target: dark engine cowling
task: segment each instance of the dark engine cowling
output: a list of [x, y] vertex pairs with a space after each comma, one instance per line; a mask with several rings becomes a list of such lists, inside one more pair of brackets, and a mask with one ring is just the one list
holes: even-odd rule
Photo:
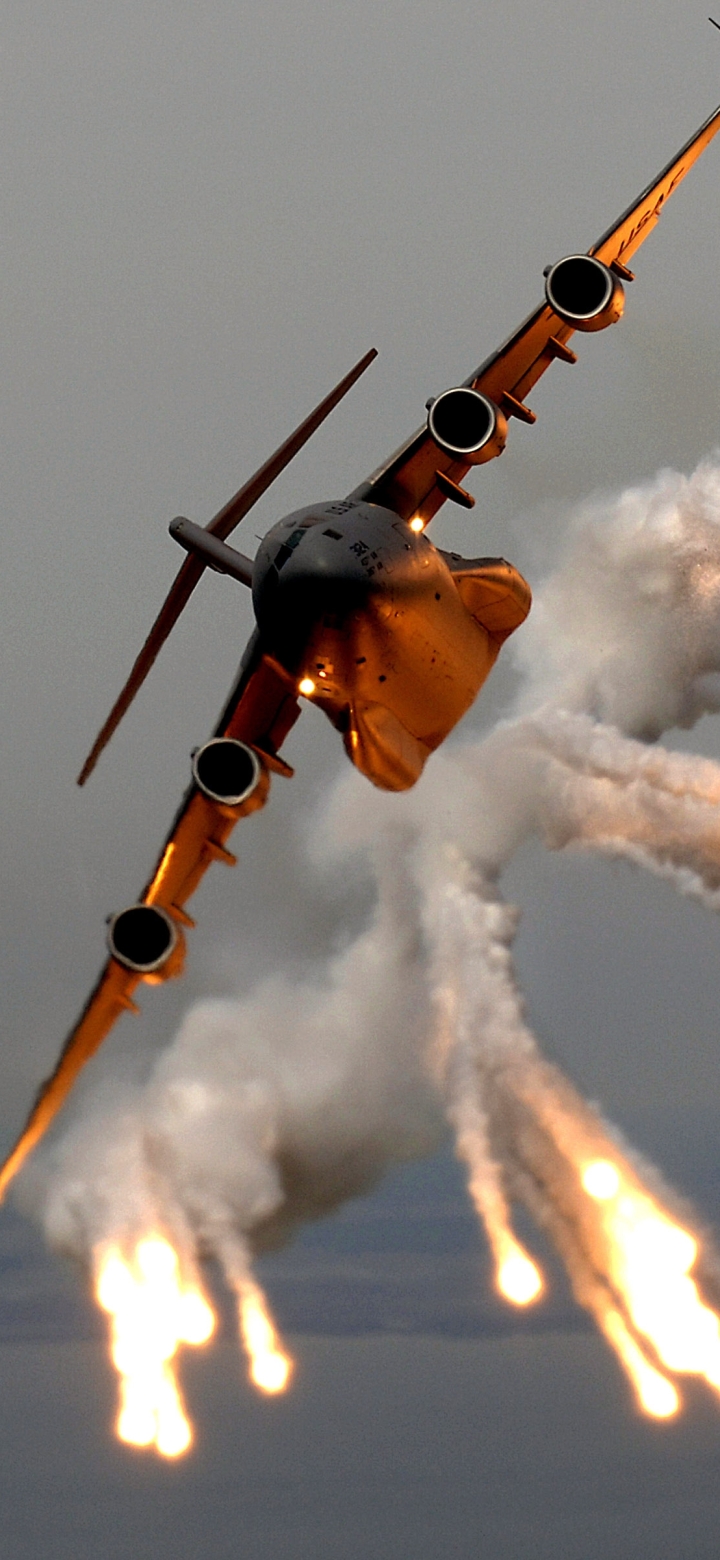
[[572, 255], [562, 259], [550, 268], [546, 276], [545, 289], [547, 302], [557, 315], [576, 330], [589, 332], [604, 329], [621, 318], [624, 308], [624, 291], [621, 280], [602, 262], [590, 255]]
[[179, 928], [171, 916], [159, 906], [138, 903], [112, 917], [108, 927], [107, 944], [112, 957], [126, 968], [150, 980], [165, 980], [178, 973], [181, 967], [184, 953], [184, 940]]
[[269, 789], [269, 774], [256, 752], [246, 744], [234, 738], [221, 737], [211, 739], [194, 753], [192, 767], [194, 781], [204, 796], [221, 807], [231, 809], [235, 816], [243, 816], [263, 806]]
[[427, 426], [431, 437], [441, 450], [460, 462], [470, 465], [482, 464], [502, 453], [507, 438], [507, 421], [502, 411], [488, 397], [469, 387], [458, 387], [442, 393], [431, 404], [428, 411]]

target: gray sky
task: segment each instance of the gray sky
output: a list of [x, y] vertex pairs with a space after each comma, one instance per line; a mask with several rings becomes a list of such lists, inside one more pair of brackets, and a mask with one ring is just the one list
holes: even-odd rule
[[[101, 963], [104, 915], [132, 900], [145, 880], [186, 779], [189, 750], [211, 729], [250, 628], [249, 601], [226, 580], [207, 579], [85, 793], [73, 781], [179, 562], [165, 528], [176, 512], [204, 522], [363, 351], [377, 345], [380, 360], [238, 533], [244, 550], [287, 509], [346, 493], [420, 421], [426, 397], [463, 377], [538, 301], [544, 264], [595, 239], [720, 99], [720, 41], [701, 8], [654, 0], [604, 4], [374, 0], [344, 5], [206, 0], [207, 4], [13, 0], [0, 29], [2, 159], [2, 570], [0, 574], [0, 723], [7, 737], [0, 780], [2, 1131], [8, 1144]], [[524, 907], [517, 959], [534, 1021], [551, 1052], [714, 1218], [718, 1207], [712, 1168], [719, 1094], [717, 928], [698, 911], [624, 870], [526, 851], [510, 870], [507, 893]], [[677, 194], [638, 259], [625, 319], [615, 332], [581, 342], [578, 368], [557, 366], [533, 395], [537, 427], [513, 426], [507, 455], [475, 477], [478, 506], [470, 517], [446, 507], [432, 536], [468, 554], [503, 552], [534, 580], [550, 570], [568, 507], [591, 490], [648, 478], [664, 463], [688, 470], [718, 442], [720, 145], [713, 146]], [[343, 761], [336, 734], [309, 710], [287, 746], [299, 778], [274, 785], [271, 807], [245, 828], [239, 874], [212, 874], [197, 898], [199, 925], [182, 987], [143, 996], [144, 1021], [120, 1027], [96, 1071], [137, 1064], [138, 1047], [165, 1042], [191, 998], [284, 962], [320, 957], [340, 924], [357, 924], [363, 897], [309, 880], [299, 845], [302, 818]], [[577, 1437], [609, 1447], [623, 1425], [643, 1495], [619, 1530], [616, 1507], [628, 1473], [609, 1450], [603, 1494], [581, 1481], [557, 1541], [568, 1560], [589, 1560], [587, 1513], [600, 1511], [597, 1554], [662, 1555], [654, 1502], [662, 1468], [675, 1468], [678, 1514], [693, 1491], [701, 1513], [720, 1439], [720, 1423], [693, 1406], [681, 1433], [639, 1430], [599, 1350], [581, 1358], [572, 1339], [561, 1367]], [[479, 1502], [460, 1494], [461, 1523], [431, 1530], [426, 1555], [556, 1553], [507, 1509], [550, 1480], [542, 1437], [508, 1434], [500, 1467], [463, 1394], [453, 1395], [429, 1352], [421, 1421], [402, 1467], [408, 1488], [432, 1461], [434, 1392], [449, 1395], [446, 1436], [457, 1436], [460, 1489], [473, 1489], [475, 1467], [514, 1490], [483, 1537]], [[364, 1397], [368, 1435], [352, 1476], [339, 1464], [286, 1516], [293, 1538], [274, 1550], [258, 1526], [249, 1553], [331, 1556], [422, 1551], [396, 1535], [388, 1496], [382, 1532], [356, 1525], [373, 1501], [373, 1414]], [[7, 1556], [98, 1552], [93, 1502], [131, 1499], [142, 1518], [163, 1503], [160, 1477], [113, 1451], [64, 1508], [65, 1552], [33, 1516], [34, 1484], [12, 1484], [17, 1526]], [[10, 1397], [38, 1425], [38, 1376], [69, 1382], [63, 1413], [100, 1424], [94, 1381], [78, 1389], [69, 1360], [86, 1323], [69, 1299], [64, 1341], [50, 1344], [52, 1302], [37, 1323], [36, 1341], [2, 1346]], [[188, 1478], [219, 1490], [217, 1541], [204, 1529], [207, 1560], [233, 1553], [245, 1509], [226, 1491], [246, 1423], [222, 1406], [223, 1448]], [[330, 1411], [343, 1436], [360, 1420], [352, 1370], [347, 1391], [300, 1402], [311, 1436]], [[488, 1366], [479, 1341], [473, 1366], [496, 1411], [524, 1378], [515, 1357]], [[4, 1273], [46, 1272], [6, 1214]], [[478, 729], [496, 714], [513, 681], [501, 667], [467, 728]], [[346, 1242], [325, 1261], [336, 1272], [365, 1251], [361, 1217], [348, 1216]], [[406, 1193], [392, 1201], [386, 1246], [402, 1271]], [[542, 1335], [527, 1341], [539, 1403], [552, 1376]], [[323, 1264], [297, 1327], [322, 1333]], [[148, 1520], [156, 1555], [177, 1554], [177, 1528]], [[684, 743], [717, 755], [717, 726], [708, 721]], [[416, 1296], [405, 1303], [405, 1329], [434, 1331]], [[556, 1403], [554, 1479], [569, 1454]], [[83, 1428], [72, 1442], [72, 1478], [86, 1465]], [[141, 1555], [133, 1524], [111, 1552]], [[699, 1516], [691, 1556], [710, 1555]], [[277, 1286], [293, 1286], [293, 1268], [277, 1266]], [[444, 1208], [462, 1201], [453, 1177]], [[372, 1364], [380, 1393], [386, 1353]]]

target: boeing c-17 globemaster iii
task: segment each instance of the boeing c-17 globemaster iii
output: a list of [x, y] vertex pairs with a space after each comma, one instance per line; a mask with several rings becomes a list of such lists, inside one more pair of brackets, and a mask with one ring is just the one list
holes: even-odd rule
[[427, 760], [473, 703], [507, 638], [523, 623], [531, 604], [530, 588], [515, 568], [501, 558], [467, 559], [433, 546], [425, 530], [446, 499], [470, 509], [476, 501], [462, 485], [470, 468], [502, 454], [510, 420], [536, 421], [525, 398], [553, 361], [572, 366], [577, 357], [568, 344], [574, 333], [599, 331], [621, 319], [625, 285], [634, 279], [628, 263], [655, 225], [670, 195], [720, 127], [719, 108], [634, 203], [587, 253], [567, 256], [545, 270], [545, 299], [511, 337], [461, 384], [427, 402], [427, 421], [369, 480], [337, 502], [315, 504], [291, 514], [270, 529], [253, 561], [229, 546], [226, 539], [376, 356], [371, 350], [204, 529], [183, 518], [171, 522], [170, 534], [188, 554], [129, 677], [80, 774], [83, 785], [135, 695], [206, 567], [226, 574], [252, 590], [256, 626], [214, 734], [192, 757], [192, 779], [152, 875], [137, 903], [110, 919], [107, 962], [50, 1078], [42, 1085], [21, 1135], [0, 1170], [0, 1196], [57, 1114], [79, 1073], [125, 1010], [137, 1011], [132, 994], [141, 981], [160, 983], [182, 971], [186, 929], [194, 925], [185, 907], [212, 861], [235, 864], [226, 842], [238, 820], [265, 804], [272, 774], [292, 775], [280, 749], [300, 713], [298, 695], [318, 704], [341, 734], [349, 759], [374, 785], [398, 792], [415, 785]]

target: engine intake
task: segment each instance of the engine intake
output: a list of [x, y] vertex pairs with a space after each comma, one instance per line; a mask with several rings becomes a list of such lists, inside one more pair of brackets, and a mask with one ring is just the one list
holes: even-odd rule
[[256, 752], [244, 743], [234, 738], [221, 737], [211, 739], [194, 753], [192, 765], [193, 777], [200, 791], [211, 801], [244, 814], [263, 806], [269, 787], [269, 775]]
[[427, 426], [431, 437], [439, 448], [458, 461], [470, 465], [482, 464], [502, 453], [507, 438], [507, 422], [503, 413], [488, 397], [470, 387], [458, 387], [444, 392], [431, 403], [428, 413]]
[[545, 289], [547, 302], [557, 315], [576, 330], [590, 332], [606, 328], [621, 317], [624, 309], [624, 291], [621, 280], [601, 261], [591, 255], [572, 255], [562, 259], [550, 268], [546, 276]]
[[110, 953], [125, 968], [145, 976], [151, 975], [165, 969], [180, 944], [179, 930], [170, 915], [159, 907], [145, 904], [136, 904], [120, 912], [111, 919], [108, 930], [107, 942]]

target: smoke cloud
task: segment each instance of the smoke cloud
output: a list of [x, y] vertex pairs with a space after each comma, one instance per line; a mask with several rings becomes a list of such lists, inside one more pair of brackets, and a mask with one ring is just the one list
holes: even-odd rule
[[322, 862], [373, 873], [375, 906], [364, 931], [311, 982], [276, 976], [234, 1001], [206, 1001], [193, 1007], [147, 1083], [88, 1111], [45, 1156], [33, 1178], [48, 1239], [96, 1272], [108, 1251], [130, 1253], [152, 1234], [170, 1243], [188, 1286], [201, 1286], [201, 1260], [216, 1256], [239, 1300], [241, 1332], [248, 1350], [248, 1297], [261, 1304], [252, 1274], [252, 1254], [372, 1184], [390, 1163], [429, 1153], [452, 1125], [475, 1207], [489, 1237], [500, 1291], [518, 1305], [532, 1302], [543, 1279], [512, 1230], [512, 1204], [522, 1202], [546, 1230], [567, 1268], [576, 1298], [592, 1314], [630, 1377], [642, 1408], [662, 1418], [679, 1406], [678, 1376], [696, 1373], [720, 1392], [720, 1267], [688, 1210], [543, 1057], [525, 1021], [511, 956], [519, 912], [501, 900], [501, 874], [527, 837], [537, 836], [549, 849], [594, 851], [642, 866], [713, 911], [720, 909], [720, 765], [660, 747], [660, 734], [720, 709], [720, 465], [706, 461], [690, 478], [664, 471], [651, 484], [590, 503], [574, 518], [560, 565], [536, 594], [533, 613], [514, 650], [521, 676], [516, 708], [482, 740], [439, 752], [414, 790], [400, 797], [374, 792], [350, 770], [326, 797], [311, 851]]

